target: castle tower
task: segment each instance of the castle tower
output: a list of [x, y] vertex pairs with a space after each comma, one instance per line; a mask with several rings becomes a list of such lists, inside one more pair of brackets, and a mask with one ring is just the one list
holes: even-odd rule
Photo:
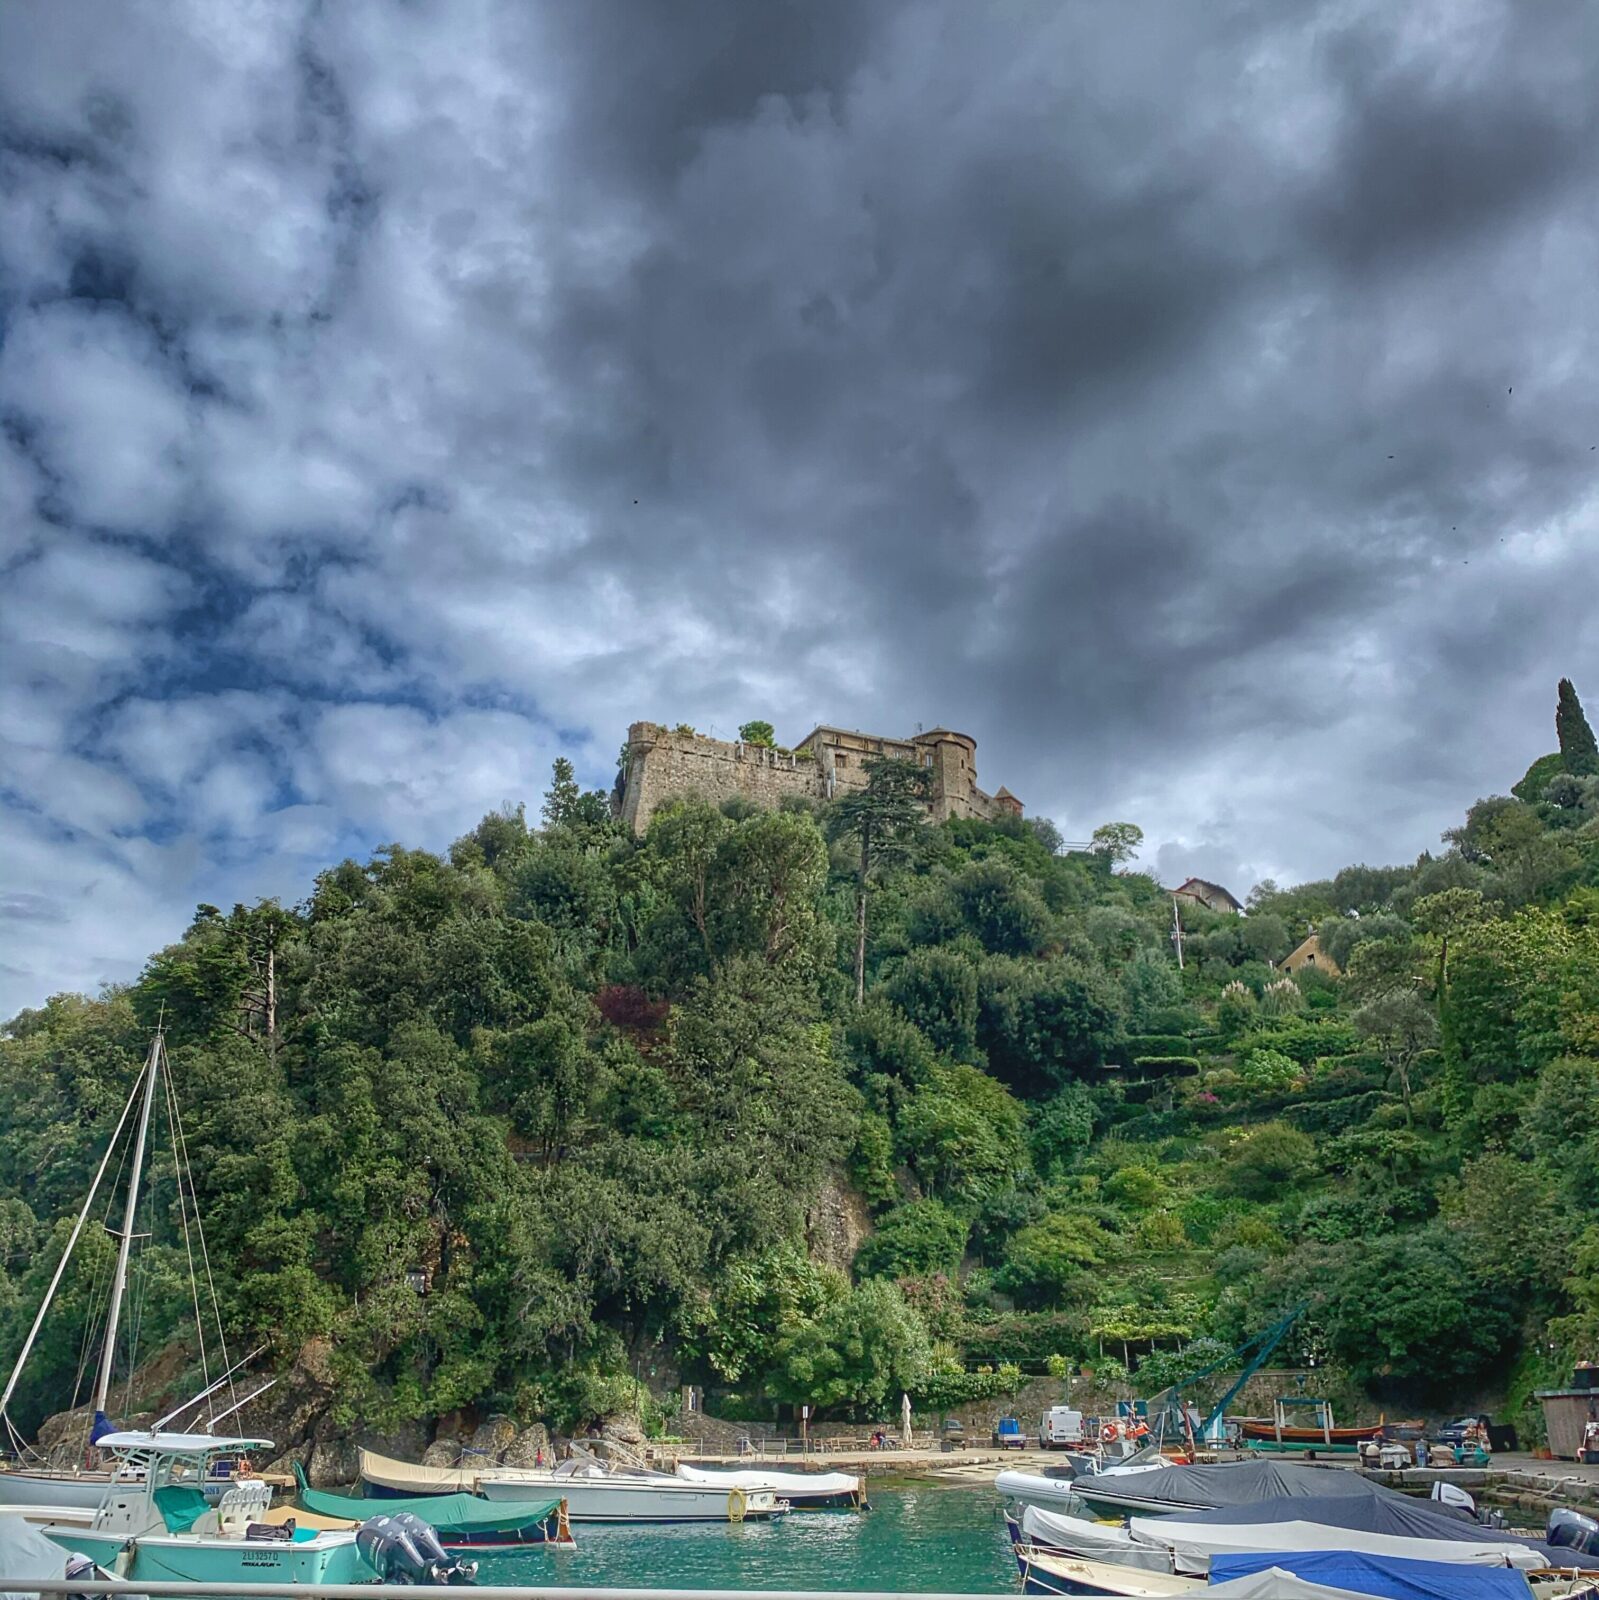
[[939, 823], [952, 816], [967, 817], [977, 814], [973, 802], [973, 792], [976, 787], [975, 740], [965, 735], [945, 729], [936, 729], [915, 736], [914, 743], [931, 772], [931, 818]]

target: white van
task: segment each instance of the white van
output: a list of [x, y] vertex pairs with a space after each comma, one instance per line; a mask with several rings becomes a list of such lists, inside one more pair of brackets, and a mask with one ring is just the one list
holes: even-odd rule
[[1083, 1412], [1068, 1406], [1056, 1406], [1049, 1409], [1042, 1417], [1039, 1436], [1041, 1446], [1046, 1449], [1078, 1448], [1084, 1443], [1083, 1424]]

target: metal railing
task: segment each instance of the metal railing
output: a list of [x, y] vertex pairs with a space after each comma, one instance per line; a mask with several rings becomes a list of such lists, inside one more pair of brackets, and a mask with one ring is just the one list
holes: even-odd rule
[[[152, 1600], [239, 1600], [241, 1593], [258, 1600], [417, 1600], [428, 1586], [381, 1584], [317, 1584], [250, 1582], [199, 1582], [8, 1578], [0, 1576], [0, 1590], [16, 1594], [107, 1596], [145, 1595]], [[477, 1600], [1016, 1600], [1015, 1595], [959, 1593], [907, 1594], [891, 1591], [851, 1591], [600, 1588], [541, 1586], [474, 1586], [462, 1592]]]

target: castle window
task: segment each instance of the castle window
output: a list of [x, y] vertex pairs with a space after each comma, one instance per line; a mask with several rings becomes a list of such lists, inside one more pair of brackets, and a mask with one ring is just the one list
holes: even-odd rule
[[835, 755], [835, 765], [840, 767], [847, 766], [848, 762], [848, 758], [842, 754]]

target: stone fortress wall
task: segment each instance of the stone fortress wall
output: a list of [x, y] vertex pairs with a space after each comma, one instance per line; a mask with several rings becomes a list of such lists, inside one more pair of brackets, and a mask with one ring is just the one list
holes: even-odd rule
[[991, 796], [977, 786], [974, 739], [940, 728], [902, 740], [824, 726], [817, 728], [790, 751], [707, 737], [687, 728], [671, 729], [652, 722], [637, 722], [629, 728], [626, 763], [619, 783], [618, 814], [636, 834], [644, 832], [655, 810], [668, 799], [697, 796], [716, 806], [736, 796], [763, 807], [775, 807], [789, 794], [824, 800], [867, 784], [866, 762], [884, 757], [915, 762], [932, 772], [928, 814], [935, 823], [953, 816], [986, 819], [1022, 815], [1022, 803], [1003, 788]]

